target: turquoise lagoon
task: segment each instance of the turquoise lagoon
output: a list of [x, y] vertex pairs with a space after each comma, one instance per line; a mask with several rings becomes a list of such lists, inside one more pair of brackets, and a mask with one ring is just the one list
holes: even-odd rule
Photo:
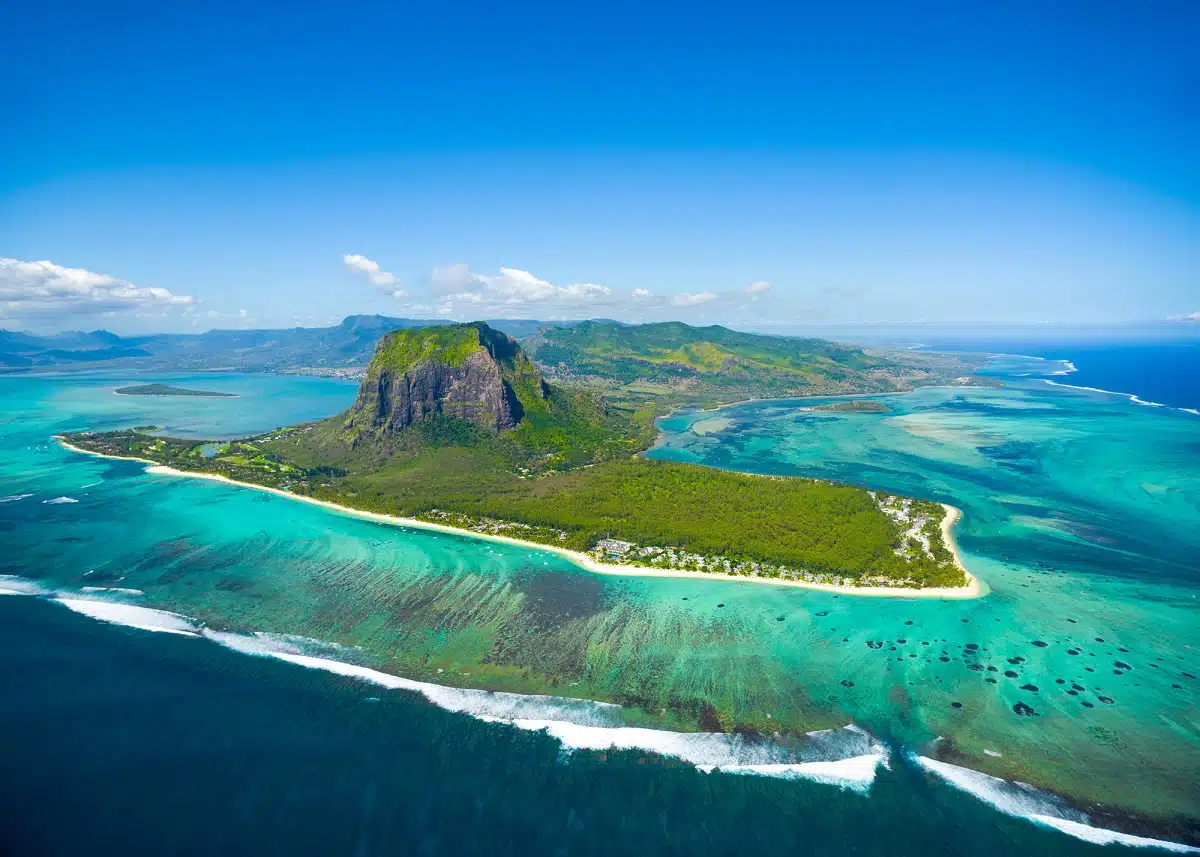
[[[1000, 389], [931, 389], [885, 398], [890, 414], [847, 414], [804, 410], [813, 402], [763, 402], [670, 417], [654, 456], [751, 471], [831, 478], [953, 503], [966, 513], [957, 533], [971, 570], [988, 584], [991, 594], [973, 601], [875, 598], [718, 581], [597, 577], [550, 553], [383, 525], [236, 486], [146, 473], [143, 464], [73, 454], [51, 441], [57, 431], [154, 423], [197, 438], [224, 438], [334, 413], [350, 404], [355, 387], [340, 382], [267, 376], [173, 375], [155, 381], [239, 393], [235, 399], [144, 399], [111, 395], [129, 376], [0, 378], [0, 534], [5, 546], [0, 562], [10, 588], [173, 611], [235, 648], [349, 663], [440, 686], [554, 695], [553, 700], [461, 695], [443, 706], [488, 716], [516, 704], [526, 717], [587, 727], [655, 726], [682, 743], [694, 728], [747, 729], [759, 737], [689, 745], [674, 754], [699, 763], [805, 761], [812, 747], [788, 736], [855, 722], [888, 743], [898, 766], [909, 753], [980, 771], [1062, 793], [1102, 824], [1129, 813], [1177, 839], [1195, 838], [1200, 811], [1200, 729], [1197, 722], [1197, 552], [1200, 547], [1200, 417], [1032, 383]], [[850, 734], [835, 759], [874, 748]], [[983, 796], [992, 788], [982, 779], [967, 787]]]

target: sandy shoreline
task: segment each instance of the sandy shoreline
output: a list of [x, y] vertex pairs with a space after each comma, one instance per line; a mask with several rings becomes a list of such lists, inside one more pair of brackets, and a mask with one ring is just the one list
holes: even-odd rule
[[237, 481], [218, 474], [178, 470], [146, 459], [103, 454], [73, 446], [60, 436], [55, 436], [61, 445], [75, 452], [112, 459], [147, 463], [146, 473], [204, 479], [261, 491], [322, 507], [338, 513], [395, 526], [428, 530], [505, 543], [513, 546], [552, 552], [593, 573], [622, 576], [716, 580], [807, 589], [861, 596], [954, 599], [970, 599], [987, 595], [988, 589], [965, 568], [951, 531], [962, 513], [955, 507], [942, 503], [947, 512], [941, 524], [944, 537], [957, 563], [967, 576], [969, 582], [965, 587], [914, 589], [895, 587], [849, 587], [757, 577], [601, 563], [584, 553], [556, 546], [504, 536], [453, 527], [442, 524], [366, 511], [307, 496], [295, 494], [275, 488]]

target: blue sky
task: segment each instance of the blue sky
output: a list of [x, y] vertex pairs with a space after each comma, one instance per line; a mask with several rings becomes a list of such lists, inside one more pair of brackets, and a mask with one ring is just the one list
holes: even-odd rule
[[75, 4], [20, 1], [0, 14], [10, 38], [0, 60], [0, 104], [9, 120], [0, 131], [0, 326], [39, 329], [98, 327], [127, 331], [324, 324], [354, 311], [429, 317], [606, 317], [759, 324], [899, 322], [1112, 322], [1186, 316], [1200, 310], [1200, 4], [1192, 2], [886, 3], [696, 6], [383, 4]]

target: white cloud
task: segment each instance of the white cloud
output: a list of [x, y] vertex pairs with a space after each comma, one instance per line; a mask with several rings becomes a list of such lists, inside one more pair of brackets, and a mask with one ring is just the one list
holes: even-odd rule
[[1200, 312], [1193, 312], [1174, 315], [1168, 317], [1168, 321], [1187, 322], [1200, 322]]
[[342, 260], [347, 270], [354, 274], [364, 276], [375, 286], [382, 291], [388, 292], [394, 297], [400, 298], [406, 296], [406, 292], [398, 288], [399, 280], [393, 273], [383, 270], [378, 263], [360, 254], [345, 254]]
[[609, 297], [613, 292], [608, 287], [592, 283], [578, 283], [558, 286], [520, 269], [501, 267], [498, 274], [481, 274], [473, 272], [465, 262], [436, 267], [431, 276], [432, 289], [443, 298], [438, 310], [448, 314], [452, 312], [455, 304], [482, 305], [501, 308], [512, 308], [530, 304], [576, 307], [595, 302]]
[[672, 306], [681, 307], [691, 307], [710, 302], [716, 299], [717, 295], [712, 292], [701, 292], [692, 294], [680, 294], [672, 297], [670, 302]]
[[743, 288], [743, 292], [750, 294], [758, 294], [766, 292], [771, 288], [770, 282], [761, 280], [750, 283]]
[[653, 295], [648, 289], [638, 288], [632, 291], [632, 296], [636, 299], [642, 299], [651, 297]]
[[10, 258], [0, 258], [0, 316], [15, 318], [22, 317], [62, 317], [76, 315], [93, 315], [108, 317], [121, 313], [133, 312], [138, 314], [193, 304], [195, 300], [189, 296], [175, 295], [166, 289], [157, 287], [139, 287], [128, 281], [84, 269], [62, 266], [49, 261], [28, 262]]

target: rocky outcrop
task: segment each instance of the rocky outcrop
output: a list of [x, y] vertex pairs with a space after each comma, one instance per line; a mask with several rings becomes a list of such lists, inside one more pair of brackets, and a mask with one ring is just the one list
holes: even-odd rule
[[[478, 346], [464, 356], [435, 351], [406, 367], [391, 366], [382, 356], [386, 353], [386, 338], [381, 343], [345, 422], [345, 428], [360, 436], [365, 432], [382, 437], [401, 431], [431, 415], [451, 416], [467, 421], [492, 434], [515, 428], [523, 418], [525, 410], [512, 382], [534, 391], [539, 398], [543, 395], [541, 379], [515, 342], [506, 336], [482, 325], [468, 334], [478, 337]], [[531, 380], [528, 370], [535, 373]]]

